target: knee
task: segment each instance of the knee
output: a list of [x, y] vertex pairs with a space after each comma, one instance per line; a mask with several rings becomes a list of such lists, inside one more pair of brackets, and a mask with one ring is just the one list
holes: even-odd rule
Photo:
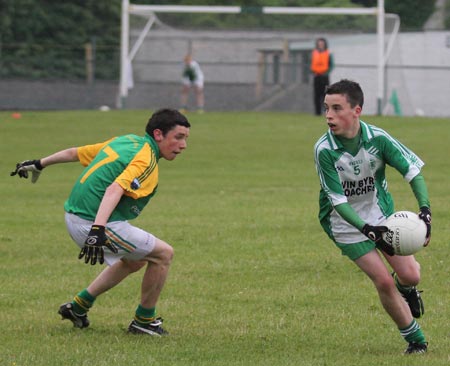
[[172, 262], [174, 254], [174, 250], [173, 247], [167, 244], [166, 245], [161, 254], [161, 259], [163, 263], [168, 265], [169, 264]]
[[387, 274], [375, 280], [375, 285], [378, 291], [379, 292], [388, 293], [392, 291], [396, 291], [396, 286], [394, 280], [392, 276]]
[[174, 251], [173, 247], [166, 243], [161, 241], [158, 241], [156, 248], [145, 258], [150, 262], [161, 265], [168, 266], [171, 264], [174, 255]]

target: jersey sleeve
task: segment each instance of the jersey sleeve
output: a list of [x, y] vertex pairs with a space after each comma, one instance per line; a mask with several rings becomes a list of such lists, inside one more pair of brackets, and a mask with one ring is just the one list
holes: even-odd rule
[[331, 155], [328, 150], [322, 150], [316, 154], [315, 159], [316, 169], [318, 173], [320, 181], [321, 187], [333, 206], [348, 202], [347, 198], [344, 193], [340, 179], [335, 166], [334, 161]]
[[335, 206], [335, 209], [343, 219], [361, 231], [365, 223], [351, 206], [351, 205], [347, 203], [344, 203], [339, 205]]
[[411, 180], [410, 185], [417, 200], [419, 208], [423, 207], [427, 207], [430, 208], [430, 204], [428, 192], [424, 177], [420, 174], [419, 174]]
[[145, 144], [138, 152], [120, 175], [116, 178], [115, 182], [119, 184], [123, 188], [125, 192], [124, 194], [134, 199], [137, 199], [148, 196], [156, 189], [158, 182], [158, 172], [157, 159], [154, 153], [148, 144]]
[[116, 138], [112, 138], [108, 140], [107, 141], [90, 145], [88, 145], [82, 146], [77, 148], [77, 152], [80, 163], [84, 166], [87, 166], [96, 156], [101, 149], [110, 142]]
[[383, 153], [386, 163], [396, 169], [404, 178], [407, 182], [411, 182], [411, 180], [419, 174], [424, 163], [418, 156], [405, 146], [395, 139], [387, 135], [381, 137], [383, 140]]

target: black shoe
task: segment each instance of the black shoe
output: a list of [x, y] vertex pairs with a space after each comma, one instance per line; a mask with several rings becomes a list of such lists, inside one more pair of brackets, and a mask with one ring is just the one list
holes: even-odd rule
[[410, 308], [412, 314], [414, 318], [420, 318], [424, 313], [424, 306], [423, 301], [420, 294], [423, 291], [418, 291], [416, 287], [414, 285], [409, 291], [405, 293], [401, 293], [404, 298], [408, 304]]
[[429, 343], [422, 343], [410, 342], [407, 348], [404, 353], [405, 354], [422, 354], [427, 352], [428, 344]]
[[145, 334], [153, 336], [157, 336], [168, 335], [168, 332], [161, 327], [163, 320], [164, 319], [158, 318], [146, 325], [141, 325], [139, 324], [134, 320], [131, 322], [128, 328], [128, 332], [135, 334]]
[[73, 307], [72, 303], [69, 302], [64, 304], [59, 307], [58, 313], [61, 315], [63, 320], [67, 319], [73, 322], [74, 327], [80, 328], [84, 328], [88, 327], [90, 323], [88, 319], [86, 314], [81, 315], [77, 314], [73, 311]]

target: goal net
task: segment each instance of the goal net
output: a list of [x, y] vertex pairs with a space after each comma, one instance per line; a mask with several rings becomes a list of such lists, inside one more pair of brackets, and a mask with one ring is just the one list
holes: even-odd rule
[[[123, 0], [121, 51], [121, 76], [118, 106], [130, 108], [153, 108], [161, 105], [180, 107], [179, 96], [184, 55], [191, 54], [200, 65], [205, 75], [206, 108], [212, 110], [275, 110], [296, 111], [309, 113], [313, 110], [312, 93], [312, 78], [309, 68], [310, 56], [317, 37], [326, 37], [334, 60], [334, 68], [330, 76], [331, 82], [346, 78], [359, 81], [365, 93], [365, 114], [398, 113], [401, 98], [408, 98], [402, 89], [402, 78], [388, 70], [391, 62], [400, 19], [394, 14], [384, 14], [384, 7], [370, 8], [316, 8], [274, 7], [248, 8], [237, 6], [179, 6], [130, 4], [128, 0]], [[398, 104], [394, 105], [392, 95], [397, 96]]]

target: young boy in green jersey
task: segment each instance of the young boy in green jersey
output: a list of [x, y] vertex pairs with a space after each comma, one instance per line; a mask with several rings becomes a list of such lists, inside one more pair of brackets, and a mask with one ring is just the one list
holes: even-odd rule
[[[417, 200], [420, 212], [419, 216], [427, 225], [427, 245], [431, 235], [431, 214], [427, 188], [420, 170], [425, 163], [410, 150], [383, 130], [360, 120], [364, 99], [360, 85], [356, 82], [344, 79], [327, 87], [324, 102], [328, 130], [315, 144], [315, 163], [321, 184], [319, 220], [323, 228], [343, 254], [347, 256], [373, 281], [383, 307], [396, 324], [401, 334], [408, 343], [406, 354], [426, 352], [428, 344], [418, 322], [413, 318], [419, 318], [424, 312], [423, 301], [416, 287], [420, 279], [420, 266], [413, 256], [396, 256], [392, 247], [382, 240], [382, 234], [388, 228], [379, 224], [394, 211], [393, 199], [387, 189], [385, 174], [386, 164], [390, 165], [400, 173], [409, 184]], [[382, 254], [394, 272], [390, 271], [382, 259]]]
[[166, 279], [173, 256], [173, 247], [151, 234], [130, 224], [128, 221], [138, 216], [151, 198], [156, 192], [158, 184], [158, 162], [160, 158], [171, 161], [187, 147], [190, 125], [186, 117], [176, 110], [170, 109], [161, 109], [153, 114], [147, 124], [144, 137], [132, 134], [116, 137], [101, 143], [65, 149], [38, 160], [28, 160], [17, 164], [15, 171], [10, 174], [25, 178], [31, 173], [32, 183], [36, 182], [43, 168], [55, 164], [79, 161], [85, 168], [77, 180], [68, 199], [64, 204], [66, 225], [71, 237], [81, 249], [79, 258], [92, 265], [106, 262], [107, 266], [88, 287], [77, 294], [72, 301], [61, 305], [58, 312], [63, 318], [71, 321], [75, 327], [84, 328], [90, 326], [87, 314], [97, 297], [115, 286], [132, 273], [146, 266], [141, 287], [141, 299], [128, 329], [130, 333], [160, 336], [167, 333], [162, 327], [162, 319], [156, 317], [156, 304]]

